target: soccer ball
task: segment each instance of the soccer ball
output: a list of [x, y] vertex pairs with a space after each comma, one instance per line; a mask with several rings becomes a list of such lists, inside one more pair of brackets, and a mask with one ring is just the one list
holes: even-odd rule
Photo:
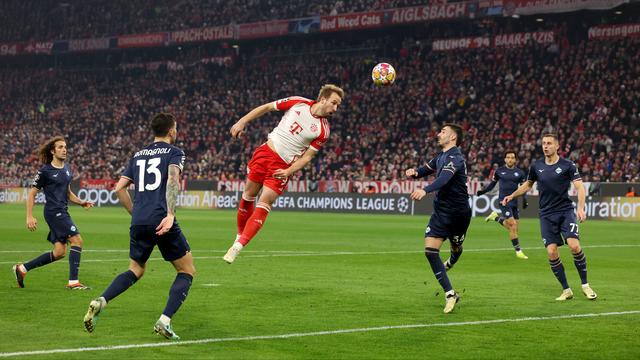
[[372, 79], [375, 85], [380, 86], [388, 86], [392, 84], [395, 80], [396, 76], [396, 72], [392, 65], [385, 63], [379, 63], [373, 68], [372, 73]]

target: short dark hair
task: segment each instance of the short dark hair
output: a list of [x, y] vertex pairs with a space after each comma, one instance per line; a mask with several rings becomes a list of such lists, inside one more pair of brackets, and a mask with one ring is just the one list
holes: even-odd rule
[[463, 138], [463, 130], [461, 126], [453, 123], [445, 123], [442, 127], [442, 128], [447, 127], [449, 127], [456, 133], [457, 137], [456, 142], [456, 146], [460, 146], [462, 142]]
[[151, 127], [155, 137], [165, 137], [173, 127], [176, 123], [175, 116], [170, 113], [157, 113], [153, 118], [151, 123]]
[[53, 159], [53, 155], [52, 152], [55, 148], [55, 143], [61, 141], [65, 141], [64, 136], [56, 136], [51, 138], [41, 145], [38, 150], [40, 161], [44, 165], [51, 163]]
[[506, 150], [504, 153], [504, 155], [505, 159], [507, 155], [510, 154], [514, 154], [514, 156], [517, 160], [518, 159], [518, 155], [517, 155], [516, 151], [512, 150]]
[[558, 135], [555, 133], [544, 133], [542, 137], [542, 138], [547, 137], [551, 137], [555, 139], [557, 143], [558, 139]]

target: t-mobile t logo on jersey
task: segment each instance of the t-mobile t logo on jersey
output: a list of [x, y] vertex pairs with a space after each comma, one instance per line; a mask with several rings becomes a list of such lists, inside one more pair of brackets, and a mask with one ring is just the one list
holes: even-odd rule
[[303, 129], [301, 125], [297, 122], [295, 122], [290, 126], [290, 130], [289, 130], [292, 135], [296, 135], [300, 133]]

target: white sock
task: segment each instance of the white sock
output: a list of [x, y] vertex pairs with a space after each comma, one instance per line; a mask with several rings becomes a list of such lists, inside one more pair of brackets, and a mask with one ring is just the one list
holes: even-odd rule
[[239, 242], [237, 241], [233, 244], [232, 248], [234, 248], [234, 249], [239, 251], [243, 249], [244, 246]]
[[169, 325], [171, 321], [171, 318], [166, 316], [167, 315], [162, 314], [159, 319], [159, 321], [163, 323], [165, 325]]
[[23, 264], [20, 264], [19, 266], [19, 270], [24, 273], [28, 272], [27, 271], [27, 270]]
[[235, 239], [235, 243], [236, 242], [240, 239], [241, 235], [242, 234], [237, 234]]
[[452, 290], [446, 292], [445, 294], [446, 298], [448, 296], [453, 296], [455, 294], [455, 290], [452, 289]]
[[104, 308], [107, 304], [107, 302], [105, 298], [103, 297], [99, 297], [98, 299], [101, 303], [101, 307]]
[[74, 285], [79, 283], [79, 280], [69, 280], [68, 283], [68, 285]]
[[582, 285], [583, 288], [589, 287], [589, 284], [587, 283], [583, 284]]

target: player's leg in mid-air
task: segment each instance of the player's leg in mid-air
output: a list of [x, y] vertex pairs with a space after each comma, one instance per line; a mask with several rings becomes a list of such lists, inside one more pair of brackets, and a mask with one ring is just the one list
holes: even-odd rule
[[271, 207], [280, 194], [268, 186], [264, 186], [254, 210], [250, 217], [247, 220], [242, 233], [223, 257], [224, 261], [230, 264], [234, 261], [240, 252], [255, 236], [263, 226], [270, 211], [271, 211]]
[[246, 223], [253, 213], [255, 209], [256, 198], [263, 186], [261, 182], [255, 182], [249, 179], [247, 179], [244, 190], [238, 205], [237, 216], [237, 229], [236, 242], [240, 237], [244, 230]]
[[[274, 202], [283, 192], [288, 182], [288, 179], [275, 179], [274, 172], [279, 169], [287, 168], [288, 164], [283, 161], [267, 144], [264, 144], [257, 149], [248, 165], [248, 177], [243, 195], [247, 202], [252, 199], [255, 199], [261, 189], [263, 189], [252, 212], [245, 214], [241, 214], [240, 206], [238, 212], [238, 235], [232, 246], [228, 249], [227, 253], [223, 256], [223, 260], [229, 264], [233, 263], [240, 252], [255, 236], [260, 230], [264, 224]], [[245, 207], [249, 207], [245, 202]]]
[[471, 213], [466, 214], [458, 214], [454, 216], [451, 216], [451, 222], [449, 225], [449, 234], [448, 238], [451, 246], [450, 252], [450, 256], [444, 263], [445, 269], [448, 271], [457, 263], [463, 251], [463, 244], [466, 236], [466, 232], [470, 224]]
[[[248, 221], [254, 213], [256, 206], [256, 198], [263, 186], [262, 182], [258, 182], [247, 179], [243, 193], [238, 205], [237, 216], [237, 234], [234, 243], [223, 257], [224, 261], [231, 264], [235, 259], [246, 243], [244, 244], [239, 242], [240, 239]], [[264, 179], [255, 179], [259, 181]]]
[[517, 207], [507, 206], [501, 206], [501, 212], [500, 216], [497, 212], [493, 211], [490, 215], [485, 218], [486, 222], [493, 221], [497, 222], [508, 230], [512, 245], [514, 248], [517, 257], [521, 259], [529, 259], [523, 252], [520, 246], [518, 235], [518, 228], [519, 212]]

